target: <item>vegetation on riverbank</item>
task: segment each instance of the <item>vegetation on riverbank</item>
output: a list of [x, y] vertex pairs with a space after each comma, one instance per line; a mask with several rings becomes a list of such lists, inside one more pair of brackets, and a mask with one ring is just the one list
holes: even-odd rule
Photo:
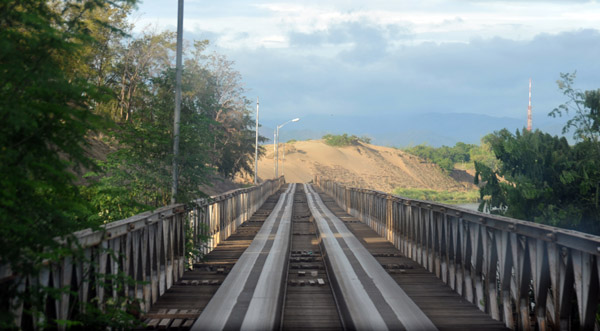
[[454, 204], [477, 203], [479, 200], [479, 190], [457, 191], [439, 191], [427, 189], [403, 188], [397, 188], [392, 193], [392, 194], [407, 198], [414, 199], [438, 202], [448, 204]]
[[415, 146], [401, 149], [408, 153], [418, 156], [439, 166], [447, 173], [451, 172], [457, 164], [461, 164], [463, 168], [474, 168], [473, 163], [477, 162], [485, 164], [491, 168], [496, 169], [498, 165], [498, 161], [492, 152], [489, 141], [490, 135], [482, 137], [480, 145], [470, 144], [459, 142], [452, 147], [447, 146], [433, 147], [426, 144], [422, 144]]

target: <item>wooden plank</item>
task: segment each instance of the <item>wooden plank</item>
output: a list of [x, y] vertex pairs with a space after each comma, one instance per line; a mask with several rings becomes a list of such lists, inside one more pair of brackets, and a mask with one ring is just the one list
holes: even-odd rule
[[157, 328], [160, 321], [159, 319], [149, 319], [151, 320], [147, 320], [145, 323], [148, 329], [152, 329]]
[[183, 323], [184, 319], [177, 318], [173, 320], [170, 327], [173, 329], [179, 328]]
[[158, 329], [165, 329], [169, 328], [169, 326], [172, 320], [170, 319], [163, 319], [159, 322], [158, 327]]

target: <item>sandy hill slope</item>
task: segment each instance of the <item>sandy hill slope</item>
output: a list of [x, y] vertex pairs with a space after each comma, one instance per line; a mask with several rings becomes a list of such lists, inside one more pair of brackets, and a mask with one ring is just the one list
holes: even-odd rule
[[[388, 192], [399, 187], [455, 191], [474, 188], [473, 185], [458, 182], [442, 172], [438, 166], [397, 149], [360, 143], [356, 145], [343, 147], [332, 147], [319, 140], [311, 140], [280, 144], [280, 158], [279, 173], [284, 175], [287, 182], [307, 182], [314, 178], [316, 173], [354, 187], [368, 188]], [[266, 155], [259, 160], [258, 169], [258, 178], [265, 179], [274, 177], [273, 145], [265, 145]], [[285, 147], [285, 164], [280, 163]]]

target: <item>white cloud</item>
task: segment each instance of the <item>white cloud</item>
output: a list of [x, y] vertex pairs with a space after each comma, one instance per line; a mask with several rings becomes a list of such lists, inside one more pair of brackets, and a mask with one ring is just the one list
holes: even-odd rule
[[[293, 33], [313, 33], [327, 30], [345, 23], [358, 23], [383, 27], [396, 26], [403, 29], [409, 28], [416, 36], [409, 40], [399, 40], [387, 35], [391, 41], [390, 45], [412, 45], [424, 42], [467, 42], [474, 38], [490, 38], [498, 36], [515, 40], [529, 40], [541, 33], [555, 33], [582, 28], [600, 29], [600, 6], [597, 2], [577, 3], [570, 2], [514, 1], [422, 1], [418, 3], [379, 1], [341, 1], [267, 2], [253, 3], [245, 1], [221, 1], [220, 6], [187, 0], [184, 29], [189, 32], [209, 31], [221, 36], [215, 42], [224, 49], [271, 47], [281, 48], [290, 46], [289, 35]], [[176, 22], [176, 6], [171, 5], [165, 6], [165, 0], [154, 0], [143, 3], [140, 7], [140, 12], [146, 12], [138, 25], [140, 29], [148, 23], [153, 23], [159, 26], [174, 29]], [[242, 33], [246, 33], [250, 36], [242, 41], [237, 37]], [[317, 48], [314, 53], [322, 53]]]
[[[418, 112], [456, 112], [519, 117], [525, 114], [527, 99], [527, 83], [529, 76], [534, 78], [534, 108], [537, 120], [564, 100], [554, 84], [560, 72], [579, 71], [577, 83], [583, 89], [598, 88], [600, 43], [600, 6], [599, 2], [547, 1], [457, 1], [425, 0], [420, 2], [377, 0], [366, 1], [346, 0], [287, 2], [229, 0], [212, 3], [187, 1], [184, 38], [209, 37], [221, 53], [236, 61], [252, 97], [260, 96], [266, 119], [283, 120], [290, 116], [315, 116], [319, 114], [331, 114], [342, 117], [368, 113], [376, 115], [370, 125], [383, 118], [401, 121], [404, 114]], [[141, 10], [146, 12], [138, 28], [149, 22], [164, 28], [175, 29], [177, 8], [164, 6], [165, 0], [154, 0], [141, 5]]]

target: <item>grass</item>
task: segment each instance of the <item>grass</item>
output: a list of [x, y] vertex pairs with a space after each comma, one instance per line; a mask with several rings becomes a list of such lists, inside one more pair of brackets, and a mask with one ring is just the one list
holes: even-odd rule
[[455, 204], [474, 203], [478, 202], [479, 196], [479, 190], [459, 191], [439, 191], [428, 189], [402, 188], [397, 188], [392, 193], [392, 194], [408, 198], [422, 200], [438, 202], [448, 204]]

